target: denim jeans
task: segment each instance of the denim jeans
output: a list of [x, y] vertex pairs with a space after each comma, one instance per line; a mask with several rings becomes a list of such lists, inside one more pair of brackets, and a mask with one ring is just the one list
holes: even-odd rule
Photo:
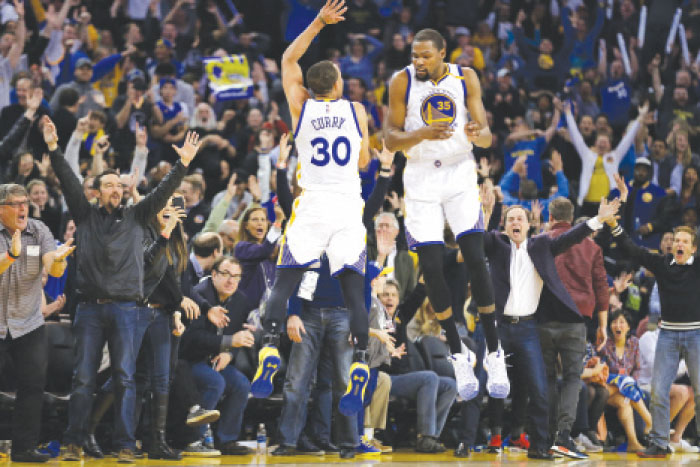
[[117, 449], [135, 449], [134, 431], [135, 392], [134, 377], [136, 357], [142, 334], [141, 330], [142, 312], [135, 302], [114, 302], [105, 304], [83, 303], [78, 305], [73, 326], [75, 340], [73, 381], [69, 406], [69, 423], [64, 438], [64, 444], [84, 445], [87, 428], [87, 422], [91, 413], [93, 396], [95, 389], [97, 372], [102, 359], [102, 350], [106, 341], [109, 349], [115, 399], [114, 405], [115, 421], [113, 437], [113, 446]]
[[30, 332], [15, 339], [8, 333], [4, 339], [0, 339], [0, 360], [6, 353], [13, 360], [15, 370], [14, 375], [17, 389], [12, 421], [12, 449], [17, 452], [35, 448], [39, 440], [41, 430], [43, 397], [45, 388], [48, 356], [48, 345], [46, 325], [42, 325]]
[[670, 428], [670, 400], [669, 396], [672, 383], [675, 379], [680, 359], [685, 359], [695, 396], [696, 412], [696, 425], [700, 430], [700, 330], [676, 331], [660, 329], [656, 348], [652, 379], [652, 384], [650, 410], [652, 416], [653, 424], [649, 437], [651, 442], [661, 447], [665, 447], [669, 444]]
[[[280, 443], [287, 446], [296, 446], [298, 438], [304, 426], [306, 407], [309, 396], [310, 383], [317, 366], [319, 377], [317, 383], [320, 387], [319, 407], [311, 416], [311, 420], [319, 437], [330, 436], [330, 420], [332, 403], [329, 404], [329, 392], [322, 387], [328, 387], [328, 380], [332, 378], [333, 393], [339, 399], [346, 390], [352, 358], [352, 347], [349, 341], [350, 329], [349, 312], [343, 308], [315, 308], [304, 305], [300, 315], [306, 331], [300, 343], [293, 343], [284, 386], [284, 402], [279, 425]], [[347, 417], [339, 413], [334, 407], [338, 442], [341, 447], [354, 447], [357, 443], [355, 416]]]
[[392, 384], [390, 394], [397, 397], [401, 397], [416, 401], [417, 409], [417, 434], [432, 436], [439, 436], [446, 421], [447, 416], [457, 394], [456, 383], [453, 378], [439, 376], [431, 371], [417, 371], [398, 375], [390, 375]]
[[[219, 372], [215, 371], [208, 362], [199, 362], [192, 365], [192, 374], [202, 397], [201, 407], [210, 410], [214, 409], [219, 405], [221, 414], [215, 434], [219, 444], [237, 440], [242, 426], [244, 411], [247, 405], [250, 388], [250, 383], [246, 376], [231, 364]], [[200, 438], [204, 436], [206, 425], [202, 425], [200, 429]]]
[[[514, 370], [518, 380], [526, 385], [529, 401], [527, 410], [528, 426], [527, 431], [532, 447], [542, 449], [549, 449], [551, 445], [548, 435], [548, 419], [549, 407], [547, 377], [540, 342], [538, 326], [536, 320], [526, 320], [513, 324], [504, 320], [497, 326], [502, 347], [506, 355], [510, 355], [506, 361]], [[511, 386], [511, 393], [518, 390], [518, 386]]]
[[160, 309], [150, 309], [153, 319], [146, 330], [138, 357], [135, 377], [138, 395], [149, 389], [155, 394], [167, 394], [169, 390], [171, 346], [171, 338], [170, 315]]

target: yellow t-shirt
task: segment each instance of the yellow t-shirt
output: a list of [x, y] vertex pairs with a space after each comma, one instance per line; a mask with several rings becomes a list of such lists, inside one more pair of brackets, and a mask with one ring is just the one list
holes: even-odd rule
[[[473, 63], [474, 67], [480, 71], [484, 69], [485, 63], [481, 49], [477, 47], [473, 47], [474, 51], [474, 58]], [[451, 52], [449, 59], [449, 63], [455, 63], [458, 58], [463, 52], [462, 48], [458, 47]]]
[[609, 179], [605, 171], [603, 163], [603, 157], [599, 155], [596, 161], [588, 192], [585, 198], [585, 202], [599, 203], [602, 198], [607, 196], [610, 190]]

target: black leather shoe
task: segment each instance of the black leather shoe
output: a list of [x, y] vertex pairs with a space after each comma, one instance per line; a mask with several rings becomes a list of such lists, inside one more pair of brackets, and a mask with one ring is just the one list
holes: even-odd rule
[[317, 446], [321, 449], [327, 453], [338, 453], [340, 452], [340, 448], [332, 443], [328, 441], [317, 442]]
[[465, 443], [461, 442], [460, 442], [457, 448], [456, 448], [454, 452], [454, 456], [460, 458], [466, 458], [470, 457], [470, 449]]
[[251, 449], [243, 445], [242, 445], [235, 441], [229, 441], [220, 446], [219, 449], [223, 455], [246, 455], [254, 453]]
[[295, 447], [283, 445], [280, 444], [277, 448], [272, 451], [271, 454], [273, 456], [293, 456], [297, 454]]
[[88, 455], [93, 458], [100, 459], [104, 458], [104, 454], [101, 449], [95, 438], [94, 434], [87, 435], [87, 439], [83, 447], [84, 453]]
[[350, 459], [355, 458], [355, 450], [352, 448], [340, 448], [339, 456], [343, 459]]
[[47, 462], [51, 457], [47, 454], [42, 453], [35, 449], [30, 449], [22, 451], [11, 451], [11, 460], [14, 462], [21, 462], [42, 463]]
[[527, 457], [532, 459], [547, 460], [554, 460], [554, 456], [550, 453], [551, 452], [547, 449], [530, 448], [527, 453]]
[[317, 455], [321, 456], [326, 453], [305, 435], [303, 433], [299, 438], [296, 446], [297, 450], [300, 454], [313, 455]]

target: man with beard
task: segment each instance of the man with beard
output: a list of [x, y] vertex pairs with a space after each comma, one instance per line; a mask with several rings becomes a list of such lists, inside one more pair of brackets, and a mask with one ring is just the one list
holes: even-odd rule
[[[659, 201], [667, 194], [662, 187], [651, 182], [652, 169], [651, 161], [644, 156], [636, 160], [633, 180], [629, 187], [629, 196], [622, 212], [621, 224], [626, 231], [631, 233], [630, 236], [636, 244], [650, 248], [657, 248], [660, 240], [659, 235], [654, 232], [650, 222], [653, 218]], [[615, 189], [610, 192], [610, 200], [620, 196], [619, 190]]]

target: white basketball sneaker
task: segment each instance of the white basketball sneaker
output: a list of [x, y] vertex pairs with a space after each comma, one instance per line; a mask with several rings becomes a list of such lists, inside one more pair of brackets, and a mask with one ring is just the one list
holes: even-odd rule
[[484, 361], [484, 368], [487, 372], [488, 376], [487, 383], [487, 391], [491, 397], [499, 399], [505, 399], [509, 393], [510, 387], [506, 369], [505, 358], [504, 353], [500, 345], [495, 352], [488, 353]]
[[464, 401], [470, 400], [477, 396], [479, 391], [479, 382], [473, 371], [477, 361], [476, 355], [462, 343], [462, 352], [451, 355], [448, 358], [454, 368], [458, 393]]

